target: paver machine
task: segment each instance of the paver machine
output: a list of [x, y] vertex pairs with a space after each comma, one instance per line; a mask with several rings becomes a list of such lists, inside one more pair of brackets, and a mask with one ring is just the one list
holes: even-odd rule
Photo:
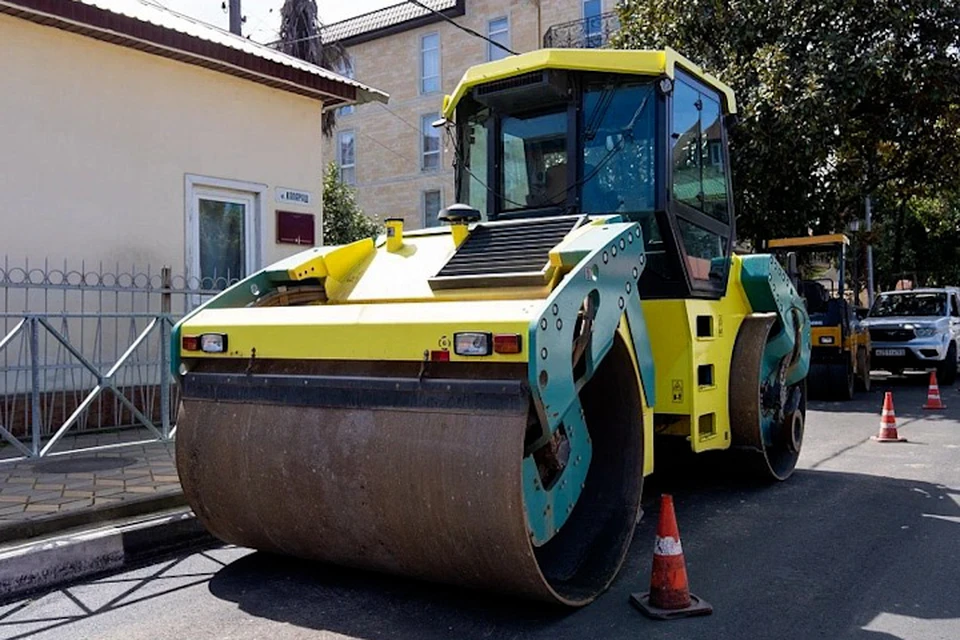
[[789, 271], [788, 263], [795, 258], [800, 292], [805, 300], [812, 327], [811, 332], [812, 349], [810, 382], [807, 387], [811, 398], [851, 400], [856, 389], [870, 391], [871, 350], [869, 333], [856, 314], [855, 301], [846, 288], [849, 240], [844, 234], [825, 235], [784, 238], [769, 240], [766, 245]]
[[794, 469], [804, 433], [805, 383], [810, 354], [808, 315], [785, 272], [770, 255], [733, 256], [734, 228], [725, 129], [737, 107], [731, 90], [673, 51], [541, 50], [470, 68], [442, 107], [455, 154], [457, 202], [440, 213], [445, 226], [412, 231], [393, 219], [380, 239], [310, 249], [250, 275], [185, 317], [173, 331], [173, 366], [183, 394], [177, 433], [177, 463], [185, 495], [201, 522], [224, 541], [294, 556], [514, 594], [572, 606], [586, 605], [608, 586], [622, 564], [638, 519], [643, 479], [653, 471], [654, 434], [681, 439], [694, 451], [729, 450], [762, 479], [785, 479]]

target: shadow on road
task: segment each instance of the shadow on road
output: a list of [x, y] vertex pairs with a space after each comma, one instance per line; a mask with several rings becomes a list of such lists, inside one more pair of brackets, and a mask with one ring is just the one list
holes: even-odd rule
[[[960, 568], [960, 496], [941, 485], [854, 474], [799, 470], [789, 482], [761, 488], [729, 482], [718, 485], [710, 471], [664, 478], [648, 488], [647, 509], [624, 568], [611, 590], [589, 607], [573, 611], [488, 594], [254, 553], [224, 567], [209, 583], [211, 593], [250, 614], [310, 629], [330, 631], [361, 639], [398, 638], [578, 638], [743, 638], [879, 640], [885, 638], [928, 637], [911, 632], [929, 625], [948, 625], [953, 632], [938, 637], [957, 637], [960, 621], [957, 575]], [[648, 621], [627, 604], [630, 592], [647, 589], [656, 519], [656, 491], [674, 492], [692, 589], [715, 606], [714, 616], [668, 623]]]

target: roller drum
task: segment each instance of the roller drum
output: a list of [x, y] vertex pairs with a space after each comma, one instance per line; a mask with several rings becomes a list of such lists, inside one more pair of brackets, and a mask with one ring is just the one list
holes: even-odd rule
[[[313, 560], [513, 594], [574, 606], [588, 604], [608, 586], [622, 564], [637, 518], [642, 480], [642, 416], [636, 389], [613, 384], [625, 371], [613, 365], [601, 368], [583, 392], [584, 410], [593, 418], [594, 458], [579, 501], [561, 531], [542, 547], [533, 547], [524, 505], [522, 467], [529, 412], [529, 395], [510, 398], [491, 408], [399, 408], [325, 407], [190, 397], [190, 388], [185, 389], [177, 431], [177, 464], [185, 496], [199, 519], [216, 537], [233, 544]], [[621, 366], [625, 348], [618, 342]]]

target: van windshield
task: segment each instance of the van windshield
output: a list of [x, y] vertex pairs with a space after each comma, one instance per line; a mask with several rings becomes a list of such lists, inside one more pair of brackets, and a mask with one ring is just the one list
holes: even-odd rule
[[902, 293], [882, 295], [878, 298], [870, 312], [868, 317], [919, 316], [945, 316], [946, 304], [946, 294], [939, 292], [925, 292], [923, 293]]

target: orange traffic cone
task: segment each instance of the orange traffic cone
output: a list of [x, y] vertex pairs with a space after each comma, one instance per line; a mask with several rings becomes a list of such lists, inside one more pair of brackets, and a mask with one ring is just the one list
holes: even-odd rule
[[877, 436], [873, 436], [872, 439], [878, 442], [906, 442], [907, 439], [899, 436], [898, 434], [892, 396], [892, 392], [888, 391], [885, 394], [881, 418], [879, 433]]
[[713, 610], [711, 605], [690, 593], [678, 528], [674, 511], [672, 496], [664, 494], [662, 499], [655, 546], [651, 579], [651, 587], [649, 593], [631, 594], [631, 602], [645, 614], [654, 619], [668, 619], [711, 614]]
[[926, 403], [923, 405], [922, 409], [929, 410], [937, 410], [946, 408], [941, 399], [935, 370], [931, 371], [930, 376]]

